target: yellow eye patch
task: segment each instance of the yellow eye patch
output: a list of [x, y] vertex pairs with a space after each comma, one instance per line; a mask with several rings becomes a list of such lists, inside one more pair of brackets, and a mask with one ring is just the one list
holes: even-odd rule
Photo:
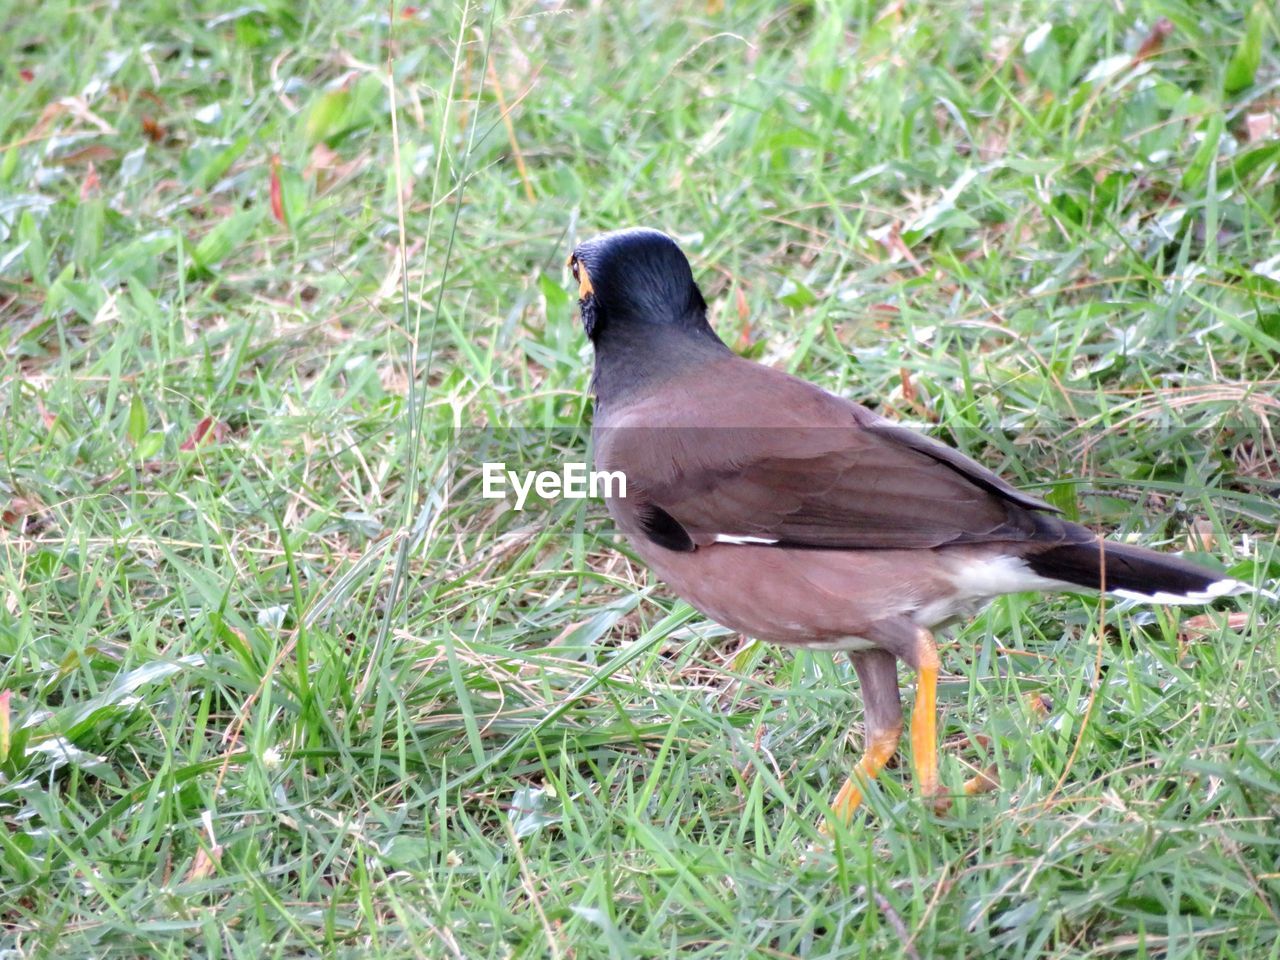
[[589, 276], [584, 265], [572, 254], [568, 261], [568, 265], [575, 280], [579, 281], [579, 299], [584, 299], [590, 294], [594, 292]]

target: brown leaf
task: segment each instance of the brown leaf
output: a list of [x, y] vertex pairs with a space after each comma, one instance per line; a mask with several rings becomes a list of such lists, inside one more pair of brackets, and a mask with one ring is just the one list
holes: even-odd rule
[[304, 171], [304, 176], [313, 175], [319, 171], [332, 170], [338, 166], [340, 158], [337, 153], [322, 142], [318, 142], [312, 150], [309, 161]]
[[154, 118], [148, 115], [143, 115], [141, 122], [144, 134], [153, 142], [158, 143], [163, 142], [166, 136], [166, 131]]
[[1208, 519], [1199, 518], [1193, 521], [1188, 532], [1185, 549], [1194, 552], [1212, 552], [1215, 547], [1216, 539], [1213, 525]]
[[30, 140], [39, 139], [46, 135], [53, 126], [54, 122], [63, 114], [67, 112], [66, 106], [56, 101], [45, 105], [36, 122], [23, 139]]
[[222, 442], [230, 433], [229, 427], [221, 421], [215, 421], [211, 416], [205, 416], [196, 426], [190, 435], [180, 446], [180, 451], [192, 451], [202, 444], [210, 442]]
[[36, 398], [36, 403], [37, 411], [46, 430], [52, 429], [57, 420], [56, 416], [50, 413], [39, 398]]
[[98, 192], [100, 185], [100, 179], [97, 173], [94, 164], [90, 161], [85, 175], [80, 187], [79, 195], [82, 202], [87, 200], [92, 196]]
[[282, 225], [287, 226], [282, 197], [282, 188], [279, 171], [281, 162], [279, 155], [275, 154], [270, 159], [270, 204], [273, 217]]
[[924, 276], [927, 272], [903, 240], [901, 234], [901, 224], [893, 223], [886, 229], [879, 232], [875, 237], [896, 259], [904, 259], [910, 263], [918, 276]]
[[1244, 120], [1244, 128], [1248, 142], [1253, 143], [1261, 141], [1274, 139], [1277, 128], [1276, 115], [1269, 113], [1246, 113]]
[[[1192, 635], [1199, 636], [1217, 633], [1222, 625], [1222, 613], [1207, 613], [1198, 615], [1185, 619], [1181, 624], [1183, 636], [1189, 639]], [[1248, 624], [1250, 614], [1245, 611], [1236, 611], [1227, 614], [1225, 620], [1227, 627], [1232, 630], [1239, 630]]]
[[902, 396], [905, 401], [911, 405], [915, 405], [917, 401], [916, 390], [909, 371], [906, 367], [900, 367], [899, 374]]
[[868, 311], [872, 314], [874, 328], [882, 332], [888, 332], [894, 329], [894, 323], [900, 312], [897, 306], [887, 303], [878, 303], [871, 306]]
[[100, 162], [113, 160], [117, 155], [115, 150], [107, 146], [99, 144], [92, 144], [53, 159], [51, 163], [61, 166], [91, 165], [96, 161]]
[[201, 880], [211, 875], [219, 864], [223, 847], [217, 842], [213, 827], [211, 813], [207, 810], [202, 814], [201, 819], [208, 841], [207, 845], [201, 844], [198, 849], [186, 877], [187, 882]]
[[186, 882], [197, 881], [206, 878], [212, 874], [220, 858], [221, 848], [215, 848], [214, 852], [215, 856], [211, 856], [203, 847], [199, 847], [197, 851], [192, 864], [185, 878]]
[[15, 496], [7, 505], [0, 510], [0, 521], [4, 526], [15, 530], [22, 535], [34, 537], [52, 528], [54, 524], [53, 516], [39, 501], [29, 497]]
[[1167, 18], [1161, 17], [1153, 25], [1139, 47], [1134, 57], [1135, 64], [1159, 53], [1163, 47], [1165, 40], [1173, 33], [1173, 23]]
[[576, 631], [581, 627], [589, 622], [589, 620], [578, 620], [570, 623], [563, 627], [556, 637], [550, 641], [549, 646], [553, 649], [568, 639]]
[[318, 193], [324, 193], [335, 183], [345, 178], [364, 165], [366, 157], [359, 156], [343, 164], [339, 154], [320, 142], [313, 148], [308, 162], [303, 171], [303, 177], [313, 177]]

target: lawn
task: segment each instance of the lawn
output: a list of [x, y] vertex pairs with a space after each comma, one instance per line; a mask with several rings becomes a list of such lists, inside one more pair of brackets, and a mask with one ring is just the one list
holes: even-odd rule
[[1280, 604], [1243, 596], [1202, 609], [1125, 607], [1088, 597], [1006, 597], [945, 637], [940, 695], [947, 786], [995, 761], [1004, 785], [936, 817], [917, 798], [906, 761], [885, 773], [861, 816], [827, 843], [817, 832], [829, 799], [861, 750], [860, 706], [848, 661], [753, 643], [705, 621], [646, 574], [593, 500], [501, 502], [476, 495], [481, 460], [520, 466], [587, 459], [590, 360], [564, 261], [577, 238], [644, 223], [679, 236], [710, 304], [712, 323], [735, 349], [924, 428], [1096, 528], [1166, 550], [1195, 550], [1250, 583], [1280, 579], [1280, 23], [1272, 3], [1239, 0], [601, 3], [251, 4], [9, 2], [0, 19], [0, 559], [0, 957], [751, 957], [1280, 957]]

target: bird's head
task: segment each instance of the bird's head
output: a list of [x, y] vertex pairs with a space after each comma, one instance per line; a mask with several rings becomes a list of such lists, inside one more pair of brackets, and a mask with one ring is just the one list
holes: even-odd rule
[[706, 327], [706, 304], [694, 280], [688, 260], [674, 240], [662, 232], [645, 228], [632, 228], [604, 234], [580, 243], [570, 256], [568, 264], [579, 287], [579, 303], [584, 331], [596, 343], [605, 330], [617, 332], [642, 324]]

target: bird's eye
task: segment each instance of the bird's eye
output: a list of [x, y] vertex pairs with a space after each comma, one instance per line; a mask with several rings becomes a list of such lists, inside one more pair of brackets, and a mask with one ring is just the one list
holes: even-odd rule
[[578, 261], [575, 258], [570, 260], [570, 266], [573, 278], [576, 282], [580, 282], [580, 277]]

